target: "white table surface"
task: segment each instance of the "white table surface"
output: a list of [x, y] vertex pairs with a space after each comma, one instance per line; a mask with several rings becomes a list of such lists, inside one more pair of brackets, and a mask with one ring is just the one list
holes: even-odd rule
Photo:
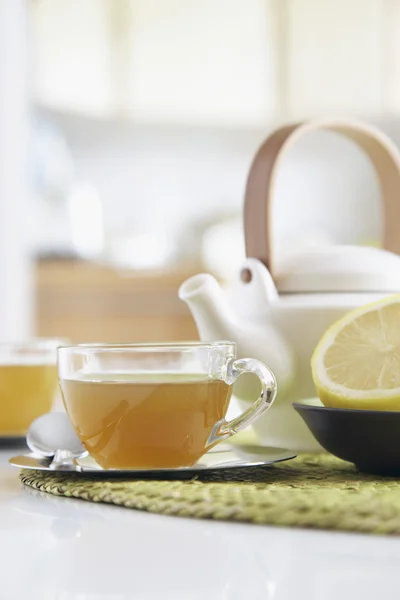
[[59, 498], [20, 485], [18, 471], [7, 464], [8, 457], [21, 452], [17, 449], [0, 452], [0, 599], [65, 600], [179, 599], [268, 600], [387, 600], [400, 598], [400, 538], [381, 537], [265, 527], [168, 517], [78, 500]]

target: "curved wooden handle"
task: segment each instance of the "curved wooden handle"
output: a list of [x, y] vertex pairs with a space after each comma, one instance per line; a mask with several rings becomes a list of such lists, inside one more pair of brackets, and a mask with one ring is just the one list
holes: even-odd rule
[[271, 245], [271, 207], [278, 169], [281, 161], [286, 153], [300, 137], [310, 132], [322, 129], [334, 131], [354, 141], [369, 157], [377, 173], [380, 183], [384, 215], [383, 247], [400, 255], [400, 155], [394, 144], [381, 132], [370, 126], [356, 121], [346, 120], [319, 121], [319, 120], [289, 125], [277, 130], [268, 137], [258, 151], [251, 166], [247, 182], [244, 213], [245, 240], [247, 257], [256, 258], [263, 262], [274, 277], [273, 258], [273, 249]]

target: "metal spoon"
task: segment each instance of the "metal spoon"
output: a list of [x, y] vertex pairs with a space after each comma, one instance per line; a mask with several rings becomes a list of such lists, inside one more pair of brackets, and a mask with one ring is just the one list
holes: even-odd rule
[[76, 459], [87, 455], [87, 452], [83, 446], [76, 433], [67, 414], [62, 412], [54, 412], [45, 414], [36, 419], [31, 425], [26, 436], [26, 442], [31, 452], [41, 457], [52, 458], [50, 468], [55, 469], [66, 468], [77, 465]]

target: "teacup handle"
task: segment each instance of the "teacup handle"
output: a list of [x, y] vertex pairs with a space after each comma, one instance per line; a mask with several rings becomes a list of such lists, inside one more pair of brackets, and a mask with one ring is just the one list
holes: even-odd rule
[[275, 399], [277, 391], [277, 385], [275, 377], [271, 370], [263, 363], [255, 359], [249, 358], [242, 358], [240, 359], [228, 359], [226, 366], [226, 370], [223, 379], [228, 385], [233, 385], [240, 376], [247, 373], [255, 374], [259, 378], [262, 387], [260, 396], [246, 411], [237, 417], [229, 421], [223, 419], [215, 426], [211, 435], [208, 441], [207, 447], [213, 446], [220, 441], [225, 440], [238, 433], [247, 427], [269, 409]]

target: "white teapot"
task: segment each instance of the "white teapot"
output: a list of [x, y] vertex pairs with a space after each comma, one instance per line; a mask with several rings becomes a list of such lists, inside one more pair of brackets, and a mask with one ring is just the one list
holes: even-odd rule
[[[253, 356], [265, 362], [275, 373], [278, 384], [277, 399], [267, 414], [255, 423], [254, 427], [263, 444], [301, 451], [316, 451], [320, 448], [292, 406], [292, 402], [314, 397], [316, 393], [311, 374], [310, 361], [313, 350], [326, 329], [339, 318], [352, 309], [390, 294], [400, 292], [400, 176], [400, 156], [394, 145], [378, 131], [363, 123], [347, 121], [314, 121], [285, 127], [274, 132], [263, 144], [254, 158], [247, 182], [244, 217], [247, 258], [228, 288], [223, 290], [215, 278], [208, 274], [200, 274], [186, 280], [179, 289], [179, 297], [188, 304], [202, 340], [231, 340], [237, 343], [239, 357]], [[295, 254], [277, 269], [276, 260], [271, 247], [270, 210], [276, 172], [283, 154], [301, 135], [320, 128], [336, 131], [357, 143], [369, 156], [380, 180], [385, 221], [383, 239], [384, 250], [369, 247], [329, 245]], [[245, 374], [235, 385], [235, 397], [242, 403], [253, 401], [258, 392], [258, 382]]]

